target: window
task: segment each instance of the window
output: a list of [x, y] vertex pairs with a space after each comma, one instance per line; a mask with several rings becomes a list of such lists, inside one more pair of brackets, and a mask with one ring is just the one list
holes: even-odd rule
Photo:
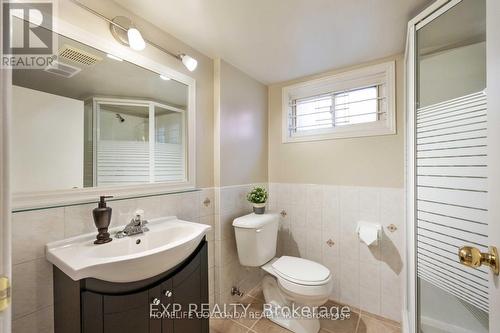
[[361, 69], [295, 85], [283, 88], [283, 130], [283, 142], [308, 141], [352, 137], [391, 134], [395, 134], [394, 87], [394, 61]]

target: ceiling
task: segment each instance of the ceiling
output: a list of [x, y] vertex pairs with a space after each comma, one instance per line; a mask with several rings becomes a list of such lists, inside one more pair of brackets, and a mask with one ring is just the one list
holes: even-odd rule
[[191, 46], [213, 58], [220, 57], [260, 81], [267, 84], [288, 80], [332, 69], [360, 63], [404, 52], [407, 21], [434, 0], [209, 0], [114, 0], [117, 3]]

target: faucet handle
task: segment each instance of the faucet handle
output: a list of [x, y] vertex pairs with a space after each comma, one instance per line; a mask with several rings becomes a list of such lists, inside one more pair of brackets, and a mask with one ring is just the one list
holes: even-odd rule
[[143, 215], [144, 215], [144, 210], [140, 209], [139, 209], [135, 211], [135, 219], [140, 221], [141, 220]]

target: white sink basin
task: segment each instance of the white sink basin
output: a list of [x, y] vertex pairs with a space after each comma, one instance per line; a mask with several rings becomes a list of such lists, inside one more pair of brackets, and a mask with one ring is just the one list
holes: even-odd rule
[[[93, 244], [97, 232], [50, 243], [46, 245], [46, 254], [47, 260], [56, 266], [75, 281], [85, 278], [93, 278], [113, 282], [128, 282], [137, 281], [152, 277], [166, 271], [180, 263], [192, 253], [210, 228], [211, 226], [179, 220], [175, 217], [152, 219], [147, 226], [149, 231], [142, 234], [117, 239], [105, 244], [97, 245]], [[122, 227], [110, 229], [110, 233], [113, 237], [115, 232], [124, 229]]]

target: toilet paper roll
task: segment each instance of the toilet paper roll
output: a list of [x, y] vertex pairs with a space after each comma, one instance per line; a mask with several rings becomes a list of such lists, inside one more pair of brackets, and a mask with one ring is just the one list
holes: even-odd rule
[[372, 223], [365, 222], [359, 221], [361, 222], [358, 222], [357, 230], [358, 236], [362, 242], [363, 242], [368, 246], [374, 246], [378, 244], [378, 241], [381, 229], [381, 225]]

